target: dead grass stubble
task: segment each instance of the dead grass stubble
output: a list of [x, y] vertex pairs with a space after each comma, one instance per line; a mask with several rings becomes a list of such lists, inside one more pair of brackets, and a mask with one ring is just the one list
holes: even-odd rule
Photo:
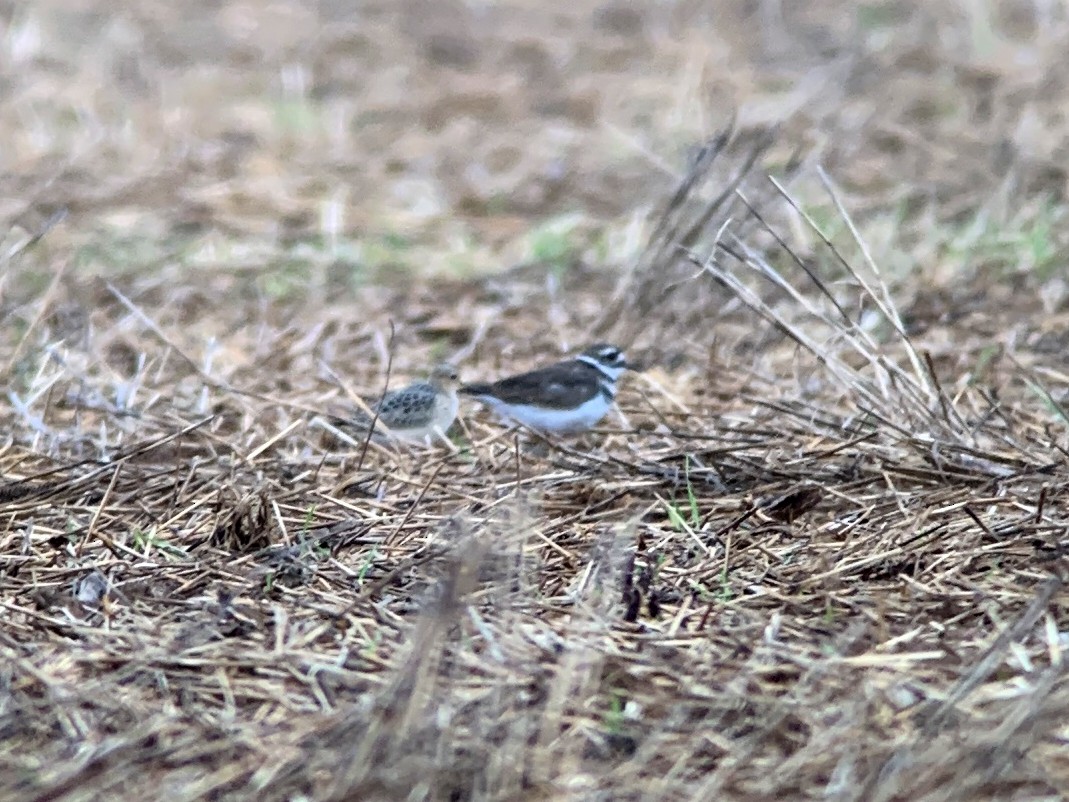
[[[220, 378], [192, 357], [130, 288], [111, 293], [110, 314], [141, 331], [146, 402], [127, 410], [88, 405], [101, 374], [54, 350], [11, 400], [16, 429], [0, 454], [0, 589], [3, 608], [0, 797], [25, 800], [117, 798], [315, 799], [750, 799], [925, 800], [1054, 798], [1068, 790], [1062, 729], [1069, 703], [1063, 676], [1065, 484], [1060, 429], [1033, 395], [1043, 387], [1035, 371], [1018, 365], [998, 388], [940, 377], [941, 355], [912, 340], [875, 263], [850, 263], [831, 242], [806, 255], [788, 249], [776, 222], [801, 211], [757, 166], [773, 139], [723, 136], [701, 152], [664, 213], [643, 263], [618, 283], [598, 331], [631, 341], [662, 365], [683, 350], [688, 366], [634, 381], [623, 411], [638, 429], [542, 446], [474, 421], [468, 450], [419, 458], [373, 446], [359, 462], [331, 453], [274, 385]], [[762, 349], [706, 367], [712, 331], [762, 331]], [[118, 328], [98, 333], [89, 350], [115, 346]], [[712, 391], [675, 390], [679, 374]], [[640, 331], [626, 323], [672, 310]], [[9, 378], [25, 353], [3, 355]], [[805, 169], [793, 161], [782, 182]], [[295, 406], [318, 403], [307, 391]]]

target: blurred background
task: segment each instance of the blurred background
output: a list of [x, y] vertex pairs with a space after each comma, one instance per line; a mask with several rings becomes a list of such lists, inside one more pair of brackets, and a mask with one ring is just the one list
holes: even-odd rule
[[[734, 119], [739, 135], [778, 125], [781, 157], [797, 149], [830, 171], [884, 268], [938, 283], [984, 263], [1000, 270], [1049, 270], [1062, 252], [1066, 165], [1067, 12], [1054, 0], [872, 0], [865, 2], [750, 0], [627, 2], [623, 0], [392, 0], [273, 2], [45, 0], [0, 3], [0, 228], [5, 254], [67, 212], [42, 245], [75, 258], [82, 270], [114, 274], [183, 266], [257, 272], [277, 295], [326, 277], [338, 290], [415, 273], [469, 275], [525, 262], [622, 264], [633, 258], [646, 233], [639, 221], [673, 188], [695, 146]], [[5, 266], [34, 274], [50, 263], [44, 258]]]

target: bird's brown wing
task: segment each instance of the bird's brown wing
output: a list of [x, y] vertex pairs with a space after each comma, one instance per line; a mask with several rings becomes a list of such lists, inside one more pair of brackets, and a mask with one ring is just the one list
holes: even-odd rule
[[[381, 401], [374, 399], [364, 399], [367, 406], [377, 413], [382, 422], [389, 426], [391, 421], [410, 416], [418, 409], [426, 408], [430, 416], [436, 392], [435, 387], [425, 383], [417, 383], [398, 390], [389, 391]], [[354, 408], [347, 418], [334, 417], [332, 422], [346, 428], [367, 429], [371, 424], [371, 419], [364, 410]]]
[[528, 404], [552, 408], [575, 408], [600, 391], [600, 376], [598, 370], [583, 362], [572, 360], [502, 379], [492, 383], [464, 385], [459, 392], [476, 396], [491, 396], [509, 404]]

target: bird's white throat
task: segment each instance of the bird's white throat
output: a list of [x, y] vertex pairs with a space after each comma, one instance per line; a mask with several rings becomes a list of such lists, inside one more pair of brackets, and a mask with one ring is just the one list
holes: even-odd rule
[[625, 366], [617, 366], [607, 365], [588, 355], [584, 354], [577, 356], [576, 360], [582, 362], [595, 368], [614, 385], [609, 389], [615, 390], [615, 383], [619, 378], [627, 369]]

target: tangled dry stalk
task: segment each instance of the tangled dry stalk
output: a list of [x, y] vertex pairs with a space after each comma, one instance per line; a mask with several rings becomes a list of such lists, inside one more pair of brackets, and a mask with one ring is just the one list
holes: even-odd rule
[[[100, 179], [42, 164], [4, 179], [10, 191], [0, 210], [19, 236], [0, 259], [0, 800], [682, 800], [1051, 800], [1069, 797], [1066, 566], [1066, 291], [1061, 277], [973, 271], [973, 285], [886, 265], [866, 235], [886, 218], [856, 213], [933, 196], [943, 213], [990, 165], [1006, 121], [993, 111], [989, 127], [931, 116], [923, 82], [879, 83], [929, 130], [932, 166], [902, 157], [906, 128], [872, 123], [855, 164], [841, 132], [881, 69], [898, 76], [946, 57], [937, 44], [908, 37], [853, 61], [855, 86], [821, 96], [833, 143], [819, 154], [786, 129], [744, 119], [691, 151], [677, 186], [635, 202], [657, 205], [643, 250], [625, 265], [528, 265], [487, 275], [384, 274], [354, 290], [339, 279], [342, 248], [298, 277], [297, 292], [266, 288], [253, 244], [271, 241], [283, 279], [315, 205], [302, 203], [305, 174], [258, 182], [287, 156], [311, 172], [336, 168], [307, 141], [226, 131], [173, 157], [180, 187], [152, 161], [173, 131], [131, 140], [129, 173]], [[503, 429], [474, 407], [463, 410], [452, 451], [342, 441], [323, 421], [357, 395], [372, 397], [448, 356], [471, 379], [526, 368], [596, 336], [621, 342], [650, 369], [623, 382], [620, 415], [585, 437], [557, 441]], [[369, 2], [369, 31], [421, 41], [463, 113], [511, 124], [508, 88], [481, 89], [475, 78], [504, 64], [553, 72], [527, 34], [534, 12], [518, 2], [485, 13], [500, 37], [483, 53], [435, 15]], [[636, 59], [634, 40], [652, 43], [636, 74], [665, 63], [659, 24], [622, 2], [593, 12], [590, 51], [614, 65]], [[396, 77], [377, 38], [340, 23], [322, 35], [315, 72], [348, 89], [350, 58], [375, 62], [365, 96], [384, 102]], [[97, 223], [125, 213], [158, 222], [161, 242], [199, 225], [230, 233], [193, 258], [149, 248], [120, 265], [116, 250], [134, 246]], [[406, 148], [427, 145], [405, 102], [450, 143], [428, 159], [450, 161], [472, 135], [428, 89], [375, 108], [384, 120], [399, 114]], [[597, 168], [584, 150], [571, 188], [535, 168], [494, 176], [541, 176], [538, 212], [584, 192], [620, 204], [619, 185], [652, 187], [642, 174]], [[969, 196], [989, 216], [1060, 181], [1055, 158], [1016, 156], [991, 197]], [[132, 66], [114, 54], [117, 73], [149, 97], [172, 60], [210, 65], [217, 54], [175, 53], [160, 45]], [[955, 71], [954, 89], [1020, 103], [1031, 74]], [[564, 78], [523, 101], [578, 126], [587, 118], [582, 85]], [[143, 3], [105, 35], [133, 49], [128, 31], [182, 30], [173, 8]], [[364, 120], [345, 143], [373, 155], [386, 135]], [[468, 185], [450, 202], [456, 218], [493, 204]], [[902, 243], [926, 229], [924, 211], [893, 217]], [[1069, 76], [1062, 48], [1046, 43], [1047, 82]], [[904, 15], [919, 32], [954, 4]], [[33, 107], [37, 85], [20, 73], [18, 113]], [[376, 204], [389, 203], [385, 189], [348, 165]], [[25, 29], [4, 39], [4, 57], [34, 44]], [[486, 232], [523, 206], [510, 187], [508, 213], [480, 218]], [[817, 2], [811, 11], [835, 30], [842, 10]], [[664, 85], [624, 80], [619, 84], [652, 99]], [[680, 3], [671, 13], [693, 22], [701, 4]], [[303, 15], [303, 7], [272, 3], [262, 13]], [[93, 271], [99, 241], [117, 263]], [[906, 188], [885, 179], [891, 151]], [[378, 182], [392, 174], [386, 159], [367, 168]], [[0, 4], [11, 30], [30, 21]], [[219, 11], [238, 30], [244, 6]], [[956, 129], [963, 145], [950, 157], [943, 145]], [[94, 141], [94, 159], [124, 139]], [[808, 27], [793, 46], [825, 41]], [[193, 33], [167, 45], [197, 49]], [[943, 171], [930, 193], [920, 177]], [[227, 173], [235, 152], [250, 161]]]

